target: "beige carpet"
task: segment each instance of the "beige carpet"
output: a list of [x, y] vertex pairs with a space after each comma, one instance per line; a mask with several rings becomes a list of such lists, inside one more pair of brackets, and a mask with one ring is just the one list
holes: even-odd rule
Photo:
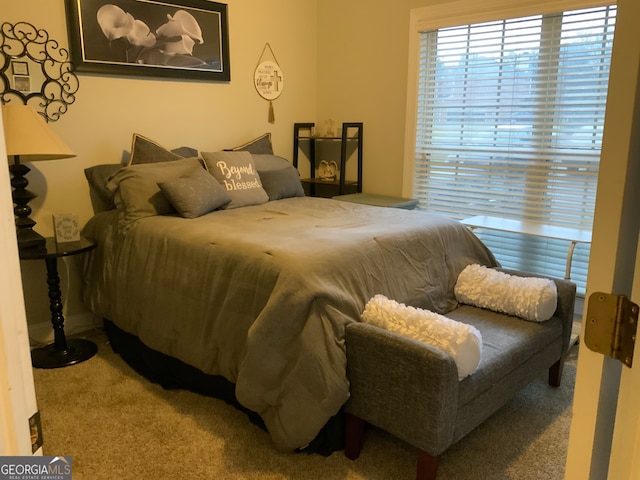
[[[328, 457], [304, 454], [283, 454], [275, 451], [267, 434], [249, 422], [246, 416], [222, 401], [183, 391], [166, 391], [136, 374], [111, 350], [103, 333], [95, 332], [89, 336], [100, 345], [97, 356], [81, 364], [54, 370], [34, 369], [37, 399], [42, 418], [45, 455], [72, 455], [74, 480], [183, 479], [303, 479], [315, 480], [338, 479], [415, 479], [416, 449], [377, 429], [370, 430], [361, 457], [354, 463], [338, 451]], [[563, 479], [567, 445], [577, 351], [576, 346], [565, 368], [562, 388], [549, 388], [544, 374], [486, 422], [442, 455], [438, 480]]]

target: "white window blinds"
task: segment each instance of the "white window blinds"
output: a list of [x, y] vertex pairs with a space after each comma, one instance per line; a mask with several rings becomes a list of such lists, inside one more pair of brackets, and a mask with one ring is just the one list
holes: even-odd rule
[[[548, 224], [591, 229], [592, 225], [616, 10], [614, 5], [591, 9], [466, 25], [421, 33], [414, 180], [414, 196], [420, 200], [419, 208], [442, 212], [458, 219], [478, 215], [541, 221]], [[480, 235], [504, 266], [563, 277], [566, 264], [567, 243], [486, 231]], [[584, 292], [589, 246], [579, 245], [574, 252], [572, 278]]]

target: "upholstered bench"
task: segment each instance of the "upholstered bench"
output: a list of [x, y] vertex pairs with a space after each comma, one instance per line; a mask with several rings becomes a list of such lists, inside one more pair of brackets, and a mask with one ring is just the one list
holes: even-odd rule
[[[565, 357], [569, 349], [575, 298], [575, 283], [553, 278], [557, 288], [557, 308], [552, 318], [542, 322], [534, 322], [473, 306], [463, 305], [447, 314], [448, 318], [472, 325], [480, 331], [483, 341], [482, 354], [476, 371], [459, 382], [455, 361], [440, 349], [367, 323], [354, 323], [349, 325], [346, 332], [347, 366], [351, 395], [345, 406], [346, 418], [345, 455], [352, 460], [358, 458], [363, 444], [366, 422], [387, 431], [419, 449], [417, 479], [435, 479], [440, 454], [475, 428], [500, 408], [514, 395], [543, 372], [548, 369], [550, 386], [559, 386]], [[513, 275], [532, 276], [521, 272], [506, 271]]]

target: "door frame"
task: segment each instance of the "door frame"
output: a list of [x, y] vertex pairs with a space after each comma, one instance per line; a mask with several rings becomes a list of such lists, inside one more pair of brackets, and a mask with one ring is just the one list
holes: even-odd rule
[[[640, 4], [635, 0], [617, 0], [618, 7], [605, 122], [587, 286], [586, 301], [593, 292], [615, 293], [632, 297], [640, 223], [640, 116], [640, 30], [638, 24], [640, 17]], [[629, 405], [628, 390], [625, 386], [628, 369], [619, 362], [590, 351], [582, 340], [579, 351], [572, 420], [565, 475], [566, 479], [608, 479], [610, 467], [628, 472], [626, 476], [611, 476], [616, 479], [631, 478], [633, 467], [630, 462], [632, 457], [624, 453], [629, 442], [621, 440], [620, 435], [631, 435], [636, 439], [637, 414], [618, 407], [619, 399]], [[622, 424], [633, 425], [633, 432], [622, 432]], [[640, 352], [635, 361], [635, 370], [640, 369]], [[620, 465], [620, 459], [629, 456], [626, 466]], [[586, 311], [583, 315], [583, 325], [588, 321]], [[636, 420], [627, 419], [625, 415], [634, 415]], [[611, 447], [616, 436], [615, 450]], [[626, 392], [620, 397], [618, 391]], [[640, 281], [640, 273], [635, 277]]]
[[[10, 183], [8, 167], [0, 168], [0, 266], [0, 321], [0, 455], [32, 455], [32, 447], [29, 423], [29, 418], [36, 413], [37, 409], [22, 285]], [[0, 117], [0, 165], [8, 165], [6, 149], [2, 114]], [[41, 447], [36, 453], [42, 453]]]

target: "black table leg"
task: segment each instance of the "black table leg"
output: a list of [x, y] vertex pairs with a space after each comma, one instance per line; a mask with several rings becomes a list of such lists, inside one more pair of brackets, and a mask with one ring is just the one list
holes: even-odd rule
[[94, 356], [97, 351], [97, 344], [85, 339], [66, 339], [64, 331], [64, 324], [63, 307], [61, 299], [60, 281], [57, 266], [57, 258], [47, 257], [45, 259], [47, 270], [48, 293], [50, 301], [51, 320], [54, 332], [54, 343], [31, 351], [32, 361], [33, 366], [37, 368], [58, 368], [82, 362]]

